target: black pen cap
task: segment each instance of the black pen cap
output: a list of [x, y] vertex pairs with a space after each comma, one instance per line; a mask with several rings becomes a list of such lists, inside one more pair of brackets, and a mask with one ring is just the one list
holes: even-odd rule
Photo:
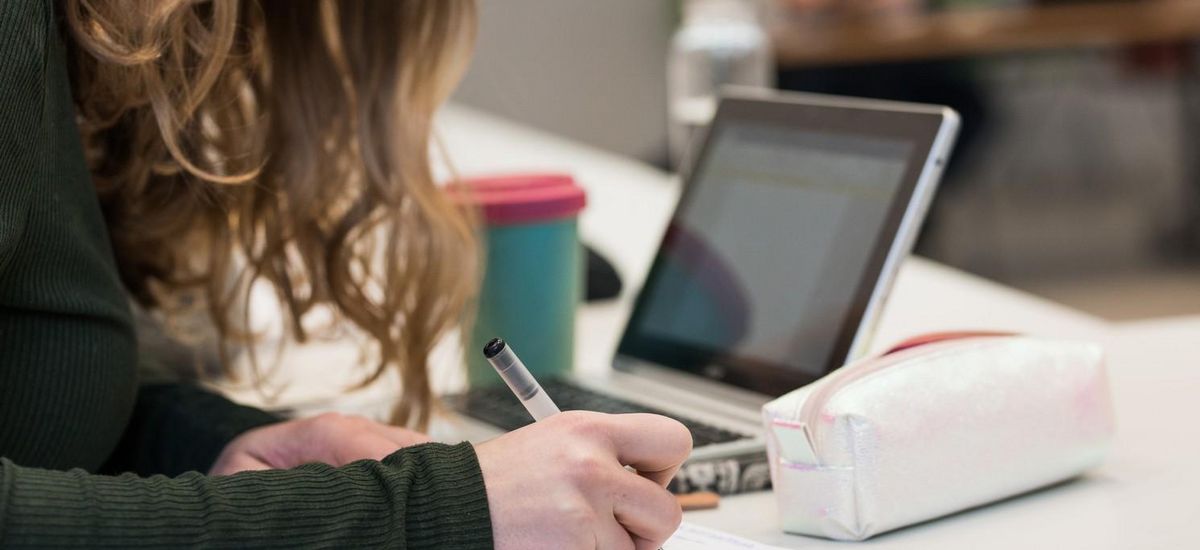
[[484, 356], [489, 359], [494, 357], [505, 349], [506, 345], [505, 341], [500, 338], [493, 338], [484, 345], [483, 352]]

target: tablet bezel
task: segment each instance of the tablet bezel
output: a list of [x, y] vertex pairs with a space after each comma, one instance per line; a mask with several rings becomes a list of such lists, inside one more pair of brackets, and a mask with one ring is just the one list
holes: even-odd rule
[[[655, 337], [635, 330], [645, 307], [646, 293], [662, 269], [663, 251], [670, 238], [669, 227], [658, 248], [654, 262], [636, 298], [617, 351], [620, 358], [646, 362], [768, 395], [779, 395], [820, 378], [859, 354], [873, 328], [902, 258], [910, 252], [949, 153], [958, 125], [958, 114], [946, 107], [806, 94], [774, 92], [743, 92], [724, 95], [693, 167], [701, 166], [722, 129], [733, 121], [766, 124], [809, 131], [907, 141], [913, 145], [902, 181], [866, 265], [864, 276], [853, 297], [827, 364], [816, 374], [751, 357], [739, 356]], [[669, 224], [674, 225], [694, 197], [695, 172], [685, 176], [683, 191]]]

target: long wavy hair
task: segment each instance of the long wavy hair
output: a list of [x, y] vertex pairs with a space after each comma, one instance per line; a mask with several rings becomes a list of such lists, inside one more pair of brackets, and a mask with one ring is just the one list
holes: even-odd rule
[[220, 338], [223, 358], [232, 344], [250, 343], [248, 294], [255, 281], [269, 281], [283, 307], [287, 333], [301, 343], [308, 338], [301, 317], [322, 305], [368, 334], [379, 362], [364, 384], [376, 380], [389, 366], [399, 369], [403, 389], [393, 420], [424, 428], [433, 402], [426, 361], [436, 341], [462, 321], [477, 288], [478, 242], [473, 215], [457, 207], [434, 184], [429, 153], [432, 115], [460, 78], [473, 44], [475, 13], [473, 0], [63, 0], [64, 24], [69, 29], [73, 88], [81, 133], [123, 281], [137, 301], [150, 308], [175, 311], [190, 299], [206, 308]]

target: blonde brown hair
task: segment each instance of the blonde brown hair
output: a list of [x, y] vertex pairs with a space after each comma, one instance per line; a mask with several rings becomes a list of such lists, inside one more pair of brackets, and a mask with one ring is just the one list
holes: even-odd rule
[[448, 201], [433, 182], [429, 156], [432, 115], [462, 73], [474, 28], [473, 0], [64, 0], [64, 21], [72, 37], [72, 78], [81, 132], [123, 280], [137, 300], [150, 307], [178, 306], [181, 296], [199, 292], [224, 345], [247, 341], [245, 299], [254, 280], [269, 280], [282, 304], [291, 336], [302, 342], [308, 337], [300, 319], [317, 305], [326, 305], [368, 334], [379, 358], [369, 383], [391, 366], [399, 369], [404, 390], [394, 420], [424, 427], [432, 401], [426, 360], [437, 339], [459, 324], [476, 288], [477, 240], [471, 216]]

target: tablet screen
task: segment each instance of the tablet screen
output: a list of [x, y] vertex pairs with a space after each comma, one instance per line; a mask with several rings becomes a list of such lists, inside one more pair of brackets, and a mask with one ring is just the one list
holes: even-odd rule
[[693, 171], [685, 197], [670, 224], [622, 342], [621, 353], [729, 381], [765, 393], [778, 394], [803, 381], [817, 378], [844, 360], [847, 325], [853, 331], [862, 312], [863, 288], [873, 288], [881, 244], [890, 245], [895, 228], [885, 228], [898, 201], [908, 203], [904, 184], [914, 155], [915, 141], [894, 136], [875, 136], [800, 128], [770, 122], [726, 120], [713, 128], [704, 155]]

